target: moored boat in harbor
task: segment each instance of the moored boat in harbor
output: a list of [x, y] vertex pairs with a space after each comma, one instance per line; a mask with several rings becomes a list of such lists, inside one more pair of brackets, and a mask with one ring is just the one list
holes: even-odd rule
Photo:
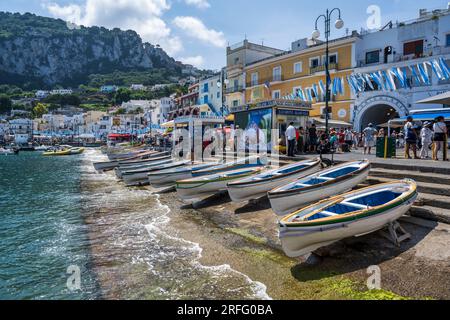
[[175, 186], [177, 181], [184, 180], [192, 178], [192, 173], [196, 171], [206, 169], [217, 165], [217, 163], [203, 163], [205, 164], [200, 164], [189, 166], [177, 168], [170, 169], [156, 172], [148, 174], [149, 183], [153, 186], [158, 187], [166, 187]]
[[149, 173], [178, 167], [185, 166], [191, 163], [190, 161], [171, 162], [170, 159], [167, 163], [163, 163], [139, 170], [126, 171], [122, 173], [122, 178], [124, 182], [127, 186], [141, 186], [148, 185], [149, 183], [148, 175]]
[[261, 165], [260, 167], [250, 167], [233, 170], [205, 176], [197, 176], [190, 179], [178, 181], [176, 183], [177, 194], [182, 200], [194, 202], [227, 190], [227, 184], [230, 182], [242, 179], [246, 177], [260, 173], [262, 169]]
[[297, 211], [279, 221], [280, 231], [279, 235], [284, 252], [290, 257], [296, 257], [301, 256], [345, 238], [364, 235], [378, 230], [396, 221], [410, 209], [417, 197], [417, 186], [413, 180], [406, 179], [402, 181], [397, 181], [376, 185], [324, 200]]
[[320, 169], [321, 160], [318, 158], [313, 160], [308, 160], [299, 162], [264, 172], [255, 176], [249, 177], [245, 179], [229, 183], [227, 187], [230, 198], [235, 202], [246, 201], [260, 198], [267, 195], [267, 192], [275, 188], [316, 172]]
[[285, 215], [301, 207], [306, 204], [310, 203], [338, 194], [345, 192], [350, 190], [367, 179], [370, 168], [370, 163], [367, 159], [362, 161], [350, 162], [326, 169], [312, 175], [302, 178], [291, 183], [277, 188], [269, 192], [268, 195], [272, 208], [277, 215]]

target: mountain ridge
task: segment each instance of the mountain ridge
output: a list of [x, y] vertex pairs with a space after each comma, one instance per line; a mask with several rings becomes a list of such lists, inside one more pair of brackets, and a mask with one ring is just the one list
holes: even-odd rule
[[143, 41], [135, 31], [130, 30], [124, 31], [118, 28], [108, 29], [101, 27], [93, 27], [75, 26], [62, 20], [39, 16], [29, 13], [22, 14], [18, 13], [0, 12], [0, 83], [20, 85], [52, 87], [56, 85], [71, 86], [88, 83], [90, 75], [99, 74], [107, 74], [117, 72], [143, 72], [164, 71], [167, 77], [180, 75], [184, 65], [171, 57], [160, 47]]

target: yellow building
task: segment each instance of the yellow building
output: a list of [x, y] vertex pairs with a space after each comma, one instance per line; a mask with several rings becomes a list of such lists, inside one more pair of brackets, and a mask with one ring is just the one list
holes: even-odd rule
[[[325, 87], [325, 43], [311, 44], [305, 39], [292, 43], [293, 50], [246, 66], [243, 73], [246, 81], [245, 92], [246, 104], [286, 97], [297, 96], [297, 92], [301, 88], [305, 94], [305, 100], [309, 100], [306, 93], [310, 90], [312, 98], [312, 106], [311, 117], [323, 118], [325, 107], [325, 96], [319, 85], [320, 79]], [[355, 42], [359, 39], [355, 37], [340, 38], [330, 42], [330, 73], [332, 84], [335, 77], [341, 79], [344, 94], [330, 95], [330, 119], [339, 121], [350, 122], [354, 104], [354, 98], [346, 79], [347, 75], [351, 75], [356, 64], [355, 60]], [[314, 92], [318, 93], [316, 97]]]

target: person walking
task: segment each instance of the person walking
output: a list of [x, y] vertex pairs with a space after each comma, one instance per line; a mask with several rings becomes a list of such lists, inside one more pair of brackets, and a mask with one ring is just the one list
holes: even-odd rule
[[305, 141], [304, 137], [305, 135], [305, 131], [303, 127], [299, 127], [298, 131], [297, 146], [297, 151], [299, 154], [303, 154], [305, 149], [304, 147], [305, 145]]
[[411, 159], [410, 152], [411, 148], [413, 151], [414, 159], [418, 159], [417, 152], [417, 140], [418, 136], [414, 125], [413, 118], [409, 116], [406, 123], [405, 124], [404, 128], [406, 144], [405, 145], [405, 158], [407, 159]]
[[437, 122], [436, 122], [433, 127], [434, 135], [433, 141], [434, 139], [433, 152], [433, 160], [438, 161], [438, 159], [439, 151], [442, 150], [443, 154], [443, 161], [447, 161], [447, 138], [448, 130], [445, 122], [445, 118], [441, 116], [436, 119]]
[[344, 133], [344, 141], [345, 143], [348, 147], [348, 152], [350, 152], [352, 148], [353, 142], [353, 136], [352, 132], [350, 128], [347, 128]]
[[430, 147], [432, 144], [433, 135], [433, 131], [431, 129], [432, 124], [429, 122], [425, 122], [423, 128], [421, 129], [420, 136], [422, 144], [422, 147], [420, 153], [420, 158], [423, 159], [428, 159], [429, 157], [429, 151]]
[[367, 128], [366, 127], [363, 131], [364, 139], [364, 155], [368, 154], [369, 155], [371, 154], [371, 150], [374, 146], [375, 148], [375, 137], [377, 134], [377, 130], [374, 128], [372, 123], [370, 123]]
[[317, 131], [315, 124], [312, 124], [310, 128], [308, 130], [308, 143], [310, 147], [310, 150], [308, 151], [315, 153], [317, 149], [318, 138]]
[[292, 121], [286, 131], [286, 137], [288, 149], [288, 157], [294, 157], [295, 146], [296, 142], [297, 133], [293, 123]]

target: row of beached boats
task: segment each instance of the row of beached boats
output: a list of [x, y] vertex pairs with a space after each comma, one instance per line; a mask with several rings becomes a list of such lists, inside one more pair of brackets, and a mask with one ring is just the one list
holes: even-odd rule
[[175, 187], [178, 195], [185, 202], [193, 203], [222, 192], [227, 192], [233, 202], [243, 202], [268, 197], [273, 210], [279, 217], [280, 238], [283, 249], [288, 256], [295, 257], [307, 254], [319, 248], [348, 237], [364, 235], [378, 230], [396, 221], [409, 210], [417, 197], [416, 183], [411, 180], [394, 181], [351, 191], [367, 179], [371, 163], [367, 160], [350, 162], [331, 167], [323, 168], [320, 158], [298, 162], [281, 167], [273, 168], [267, 165], [267, 158], [251, 157], [225, 163], [221, 162], [193, 163], [189, 161], [173, 160], [169, 154], [145, 150], [140, 150], [131, 153], [110, 155], [110, 162], [95, 163], [96, 170], [115, 170], [117, 177], [125, 182], [127, 186], [151, 185], [158, 188], [166, 188]]

